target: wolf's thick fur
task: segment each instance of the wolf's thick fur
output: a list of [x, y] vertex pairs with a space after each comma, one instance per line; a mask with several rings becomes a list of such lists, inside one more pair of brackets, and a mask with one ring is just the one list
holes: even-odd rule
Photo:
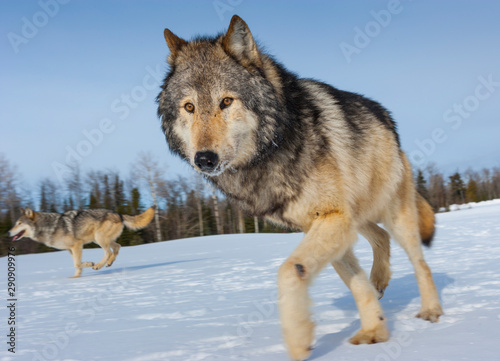
[[[142, 229], [148, 225], [154, 216], [154, 209], [150, 208], [137, 216], [122, 215], [106, 209], [72, 210], [62, 214], [56, 213], [36, 212], [27, 207], [26, 209], [21, 209], [22, 214], [8, 234], [16, 241], [24, 237], [28, 237], [53, 248], [67, 250], [71, 253], [76, 270], [74, 277], [80, 277], [83, 268], [90, 267], [97, 271], [105, 265], [111, 266], [117, 256], [121, 246], [114, 241], [122, 234], [124, 226], [132, 230]], [[92, 262], [81, 262], [83, 245], [92, 242], [98, 244], [105, 252], [104, 258], [96, 265]]]
[[[241, 18], [234, 16], [226, 33], [212, 38], [196, 38], [187, 42], [166, 29], [164, 35], [170, 50], [168, 61], [170, 68], [158, 98], [158, 112], [170, 149], [200, 171], [218, 188], [252, 215], [263, 216], [286, 226], [303, 230], [306, 237], [279, 269], [279, 303], [284, 339], [292, 359], [303, 360], [310, 355], [313, 342], [313, 324], [310, 319], [308, 287], [315, 276], [330, 262], [353, 294], [361, 316], [361, 329], [350, 341], [355, 344], [385, 341], [389, 338], [386, 321], [377, 298], [384, 290], [390, 278], [389, 260], [390, 234], [406, 251], [414, 267], [422, 299], [422, 308], [417, 316], [435, 322], [442, 313], [437, 292], [422, 252], [421, 241], [430, 244], [434, 231], [434, 216], [430, 207], [416, 191], [409, 162], [400, 147], [396, 126], [389, 114], [380, 104], [357, 94], [341, 91], [321, 82], [297, 77], [258, 48], [247, 25]], [[358, 232], [368, 239], [375, 251], [370, 283], [352, 251]], [[382, 222], [388, 232], [377, 226]]]

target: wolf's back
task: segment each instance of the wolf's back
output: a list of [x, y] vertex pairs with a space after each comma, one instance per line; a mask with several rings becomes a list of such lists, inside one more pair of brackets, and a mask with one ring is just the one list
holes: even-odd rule
[[126, 227], [132, 230], [137, 230], [141, 229], [145, 227], [150, 223], [154, 216], [155, 211], [153, 207], [151, 207], [147, 209], [147, 210], [140, 214], [135, 216], [125, 215], [123, 215], [123, 222]]

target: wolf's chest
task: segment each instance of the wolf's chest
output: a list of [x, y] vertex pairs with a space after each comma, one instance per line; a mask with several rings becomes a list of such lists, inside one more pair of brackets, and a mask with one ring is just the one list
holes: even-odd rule
[[281, 223], [285, 223], [290, 227], [290, 222], [284, 219], [283, 216], [289, 206], [300, 194], [301, 191], [285, 180], [278, 174], [252, 172], [242, 173], [241, 174], [221, 176], [216, 179], [214, 183], [223, 193], [245, 211], [246, 215], [261, 217], [268, 217]]
[[66, 237], [62, 236], [64, 237], [50, 237], [50, 239], [45, 243], [49, 246], [57, 249], [61, 249], [62, 250], [71, 248], [70, 240]]

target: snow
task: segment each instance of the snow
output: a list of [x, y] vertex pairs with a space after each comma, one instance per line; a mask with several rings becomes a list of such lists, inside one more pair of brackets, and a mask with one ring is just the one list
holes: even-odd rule
[[[0, 352], [0, 360], [137, 361], [288, 360], [281, 338], [276, 298], [276, 276], [279, 265], [300, 241], [303, 234], [257, 234], [229, 235], [188, 239], [131, 247], [123, 247], [114, 266], [98, 271], [84, 270], [82, 279], [68, 279], [73, 273], [72, 262], [68, 252], [16, 256], [17, 296], [17, 334], [16, 355], [9, 353], [5, 341]], [[437, 215], [437, 234], [431, 249], [425, 249], [425, 256], [432, 270], [445, 312], [439, 323], [432, 324], [414, 317], [419, 310], [420, 299], [412, 268], [402, 249], [393, 243], [391, 260], [393, 277], [382, 301], [392, 338], [387, 343], [353, 346], [347, 341], [361, 326], [352, 296], [331, 267], [323, 271], [310, 290], [314, 302], [313, 311], [316, 324], [316, 344], [311, 360], [416, 360], [499, 360], [498, 332], [500, 323], [500, 200]], [[368, 272], [373, 258], [368, 242], [360, 238], [355, 252]], [[83, 252], [83, 261], [98, 261], [104, 255], [101, 249], [88, 249]], [[7, 260], [0, 259], [1, 275], [7, 275]], [[8, 315], [3, 307], [1, 323], [5, 326]], [[7, 290], [2, 288], [2, 293], [7, 301]]]
[[471, 202], [459, 205], [457, 204], [450, 205], [449, 208], [450, 211], [454, 211], [464, 209], [479, 207], [488, 206], [498, 204], [500, 204], [500, 199], [493, 199], [495, 200], [491, 200], [479, 202]]

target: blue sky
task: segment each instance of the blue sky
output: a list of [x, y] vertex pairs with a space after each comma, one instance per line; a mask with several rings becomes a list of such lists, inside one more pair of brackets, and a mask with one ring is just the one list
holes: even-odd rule
[[153, 152], [166, 167], [168, 176], [191, 175], [189, 167], [169, 154], [156, 114], [155, 98], [167, 67], [165, 61], [168, 51], [162, 34], [165, 27], [187, 39], [199, 34], [214, 34], [226, 30], [232, 14], [238, 14], [246, 21], [255, 37], [265, 49], [291, 70], [302, 76], [322, 80], [340, 89], [358, 92], [380, 102], [391, 111], [398, 124], [403, 147], [415, 165], [423, 167], [431, 161], [446, 173], [459, 169], [500, 166], [500, 81], [500, 1], [394, 1], [257, 1], [243, 0], [187, 1], [72, 1], [42, 0], [38, 1], [0, 1], [0, 150], [19, 170], [29, 184], [34, 184], [44, 176], [56, 180], [68, 160], [77, 160], [83, 170], [115, 169], [127, 176], [129, 167], [140, 151]]

